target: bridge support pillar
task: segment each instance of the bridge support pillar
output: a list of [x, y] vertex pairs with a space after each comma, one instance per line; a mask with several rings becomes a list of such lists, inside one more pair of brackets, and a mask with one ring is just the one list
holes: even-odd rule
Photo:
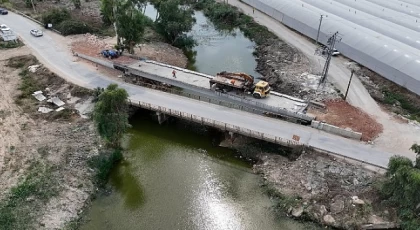
[[161, 124], [165, 122], [168, 118], [169, 117], [165, 114], [160, 112], [156, 112], [156, 116], [157, 114], [159, 124]]

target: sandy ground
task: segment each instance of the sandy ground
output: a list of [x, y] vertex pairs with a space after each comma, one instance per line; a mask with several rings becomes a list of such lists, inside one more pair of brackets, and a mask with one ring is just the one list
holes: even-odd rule
[[[35, 197], [27, 204], [32, 211], [35, 218], [34, 223], [30, 223], [34, 229], [62, 229], [65, 223], [77, 217], [94, 190], [94, 186], [91, 179], [92, 172], [86, 164], [89, 157], [98, 153], [98, 146], [100, 142], [92, 122], [81, 118], [77, 115], [73, 115], [67, 120], [55, 119], [32, 110], [32, 108], [38, 108], [39, 102], [32, 98], [25, 99], [20, 107], [14, 103], [20, 93], [18, 89], [21, 79], [18, 75], [21, 70], [5, 66], [7, 59], [13, 56], [27, 55], [31, 52], [26, 46], [12, 50], [0, 51], [1, 60], [0, 67], [1, 72], [0, 81], [3, 89], [0, 93], [0, 201], [7, 198], [11, 187], [16, 186], [32, 170], [31, 166], [35, 161], [46, 165], [52, 169], [49, 180], [58, 192], [55, 196], [51, 196], [47, 201], [37, 201]], [[47, 85], [52, 92], [60, 92], [60, 95], [67, 95], [72, 86], [66, 84], [62, 85], [54, 84], [56, 78], [58, 83], [64, 81], [56, 76], [51, 75]], [[83, 97], [79, 98], [72, 97], [70, 98], [60, 98], [68, 103], [63, 107], [71, 109], [77, 101], [84, 101]], [[44, 78], [49, 73], [40, 68], [34, 75]]]

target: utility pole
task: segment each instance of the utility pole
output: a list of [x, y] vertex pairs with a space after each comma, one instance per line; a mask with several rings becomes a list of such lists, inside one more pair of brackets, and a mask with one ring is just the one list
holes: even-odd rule
[[352, 79], [354, 72], [353, 68], [351, 71], [351, 74], [347, 88], [344, 98], [344, 100], [346, 100], [348, 93], [349, 89]]
[[338, 31], [332, 35], [333, 36], [329, 38], [327, 43], [329, 46], [327, 51], [328, 51], [326, 62], [324, 66], [324, 68], [321, 77], [320, 84], [324, 83], [326, 78], [328, 74], [330, 62], [332, 57], [332, 53], [334, 52], [334, 49], [338, 34]]
[[317, 35], [316, 40], [316, 45], [318, 45], [318, 40], [321, 26], [323, 18], [324, 15], [322, 15], [321, 14], [320, 19]]

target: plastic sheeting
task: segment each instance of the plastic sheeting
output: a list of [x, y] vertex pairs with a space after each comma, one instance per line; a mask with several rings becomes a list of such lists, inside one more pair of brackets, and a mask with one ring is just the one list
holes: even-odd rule
[[419, 18], [420, 16], [420, 7], [418, 6], [403, 2], [402, 2], [395, 0], [396, 1], [388, 0], [366, 0], [368, 1], [387, 8], [390, 9], [397, 11]]
[[[322, 4], [323, 0], [256, 0], [242, 0], [246, 3], [274, 18], [286, 25], [313, 39], [316, 38], [319, 23], [320, 15], [325, 15], [320, 32], [319, 39], [321, 43], [326, 44], [328, 38], [334, 33], [338, 31], [343, 39], [335, 47], [344, 55], [380, 74], [386, 78], [420, 95], [420, 54], [420, 50], [389, 36], [392, 33], [403, 33], [411, 31], [414, 36], [417, 32], [395, 24], [391, 27], [387, 27], [388, 33], [382, 30], [376, 31], [383, 27], [378, 21], [367, 28], [350, 20], [357, 20], [357, 18], [344, 18], [341, 14], [342, 10], [334, 9], [333, 5], [338, 6], [337, 2], [328, 7], [321, 9], [311, 4], [321, 4], [317, 6], [327, 6]], [[415, 38], [420, 40], [420, 35]], [[379, 17], [378, 20], [384, 20]]]

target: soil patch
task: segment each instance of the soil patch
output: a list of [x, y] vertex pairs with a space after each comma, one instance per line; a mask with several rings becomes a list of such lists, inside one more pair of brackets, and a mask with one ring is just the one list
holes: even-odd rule
[[383, 126], [370, 116], [362, 110], [351, 105], [345, 101], [341, 100], [329, 100], [324, 102], [327, 108], [325, 113], [318, 111], [320, 110], [309, 109], [308, 113], [314, 114], [319, 121], [324, 121], [329, 124], [343, 128], [349, 128], [354, 131], [362, 133], [362, 141], [371, 141], [375, 139], [383, 130]]

